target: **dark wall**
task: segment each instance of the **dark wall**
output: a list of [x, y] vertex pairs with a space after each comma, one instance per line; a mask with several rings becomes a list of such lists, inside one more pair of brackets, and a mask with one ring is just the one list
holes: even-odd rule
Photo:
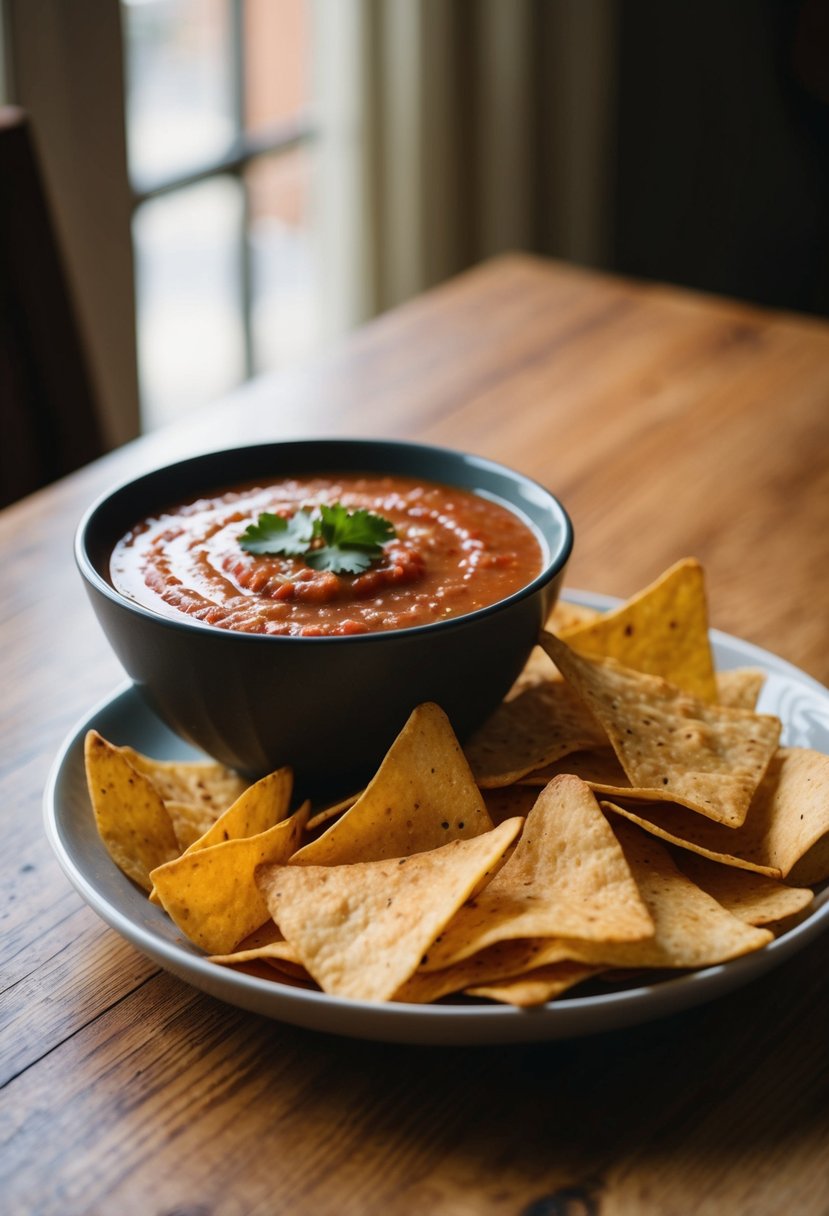
[[618, 64], [615, 157], [615, 197], [610, 244], [614, 270], [746, 298], [773, 306], [829, 314], [829, 0], [625, 0], [618, 7]]

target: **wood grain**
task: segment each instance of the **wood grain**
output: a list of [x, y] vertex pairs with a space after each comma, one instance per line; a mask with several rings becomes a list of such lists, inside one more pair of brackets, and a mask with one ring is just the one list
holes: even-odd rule
[[829, 1124], [829, 1043], [824, 1029], [829, 985], [819, 943], [767, 979], [710, 1006], [632, 1030], [564, 1044], [502, 1049], [415, 1049], [336, 1040], [249, 1016], [196, 993], [144, 960], [85, 908], [63, 879], [43, 837], [39, 809], [49, 764], [70, 725], [122, 678], [87, 605], [70, 555], [73, 530], [84, 508], [113, 481], [183, 454], [250, 439], [326, 434], [401, 436], [465, 448], [515, 465], [557, 490], [573, 516], [578, 540], [567, 580], [574, 587], [628, 594], [680, 556], [693, 553], [706, 565], [714, 624], [768, 647], [829, 683], [829, 328], [818, 322], [518, 257], [491, 263], [379, 320], [316, 364], [280, 380], [261, 380], [168, 431], [147, 437], [0, 513], [1, 860], [0, 1189], [3, 1213], [125, 1213], [230, 1216], [252, 1213], [445, 1213], [449, 1216], [616, 1216], [684, 1213], [824, 1216], [829, 1207], [825, 1154]]

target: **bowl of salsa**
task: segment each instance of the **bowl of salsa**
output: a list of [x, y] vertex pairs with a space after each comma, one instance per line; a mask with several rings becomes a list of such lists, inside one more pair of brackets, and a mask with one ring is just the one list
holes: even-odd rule
[[573, 543], [572, 525], [562, 505], [546, 488], [513, 470], [473, 455], [419, 444], [380, 440], [301, 440], [257, 445], [194, 456], [120, 485], [93, 504], [76, 531], [76, 559], [96, 614], [117, 656], [155, 712], [179, 734], [216, 758], [253, 776], [289, 763], [308, 790], [325, 789], [327, 774], [359, 782], [383, 754], [413, 707], [432, 700], [444, 707], [461, 739], [478, 725], [509, 690], [555, 600]]

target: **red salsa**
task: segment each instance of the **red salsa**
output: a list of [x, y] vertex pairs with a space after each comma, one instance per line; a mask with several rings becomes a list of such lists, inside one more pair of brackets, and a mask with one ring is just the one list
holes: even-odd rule
[[[174, 507], [136, 525], [114, 548], [110, 573], [115, 588], [142, 605], [174, 617], [182, 613], [220, 628], [269, 635], [318, 636], [358, 634], [418, 626], [469, 613], [502, 600], [531, 582], [542, 570], [541, 544], [527, 522], [506, 506], [472, 492], [400, 476], [335, 474], [245, 485]], [[265, 512], [291, 518], [299, 509], [310, 510], [322, 504], [340, 503], [351, 511], [364, 508], [389, 520], [397, 533], [367, 570], [353, 575], [311, 568], [301, 556], [255, 555], [244, 550], [239, 541], [246, 528]]]

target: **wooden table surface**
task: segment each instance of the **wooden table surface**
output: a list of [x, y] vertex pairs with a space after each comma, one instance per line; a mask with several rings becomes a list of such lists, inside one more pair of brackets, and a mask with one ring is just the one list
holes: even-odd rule
[[43, 836], [40, 801], [50, 763], [69, 727], [123, 678], [88, 608], [71, 556], [72, 532], [86, 504], [113, 481], [185, 453], [255, 439], [328, 434], [397, 436], [465, 448], [512, 464], [554, 488], [571, 511], [577, 537], [567, 585], [625, 596], [683, 555], [699, 556], [707, 570], [712, 624], [769, 648], [829, 684], [829, 326], [810, 320], [517, 257], [493, 262], [380, 319], [313, 366], [279, 380], [261, 380], [176, 427], [132, 444], [0, 514], [0, 824], [2, 828], [2, 1004], [0, 1008], [0, 1208], [5, 1213], [237, 1216], [249, 1213], [418, 1213], [544, 1216], [825, 1213], [829, 1212], [829, 942], [817, 942], [770, 976], [709, 1005], [642, 1027], [564, 1043], [503, 1048], [403, 1047], [337, 1039], [248, 1015], [201, 994], [154, 966], [95, 917], [65, 880]]

